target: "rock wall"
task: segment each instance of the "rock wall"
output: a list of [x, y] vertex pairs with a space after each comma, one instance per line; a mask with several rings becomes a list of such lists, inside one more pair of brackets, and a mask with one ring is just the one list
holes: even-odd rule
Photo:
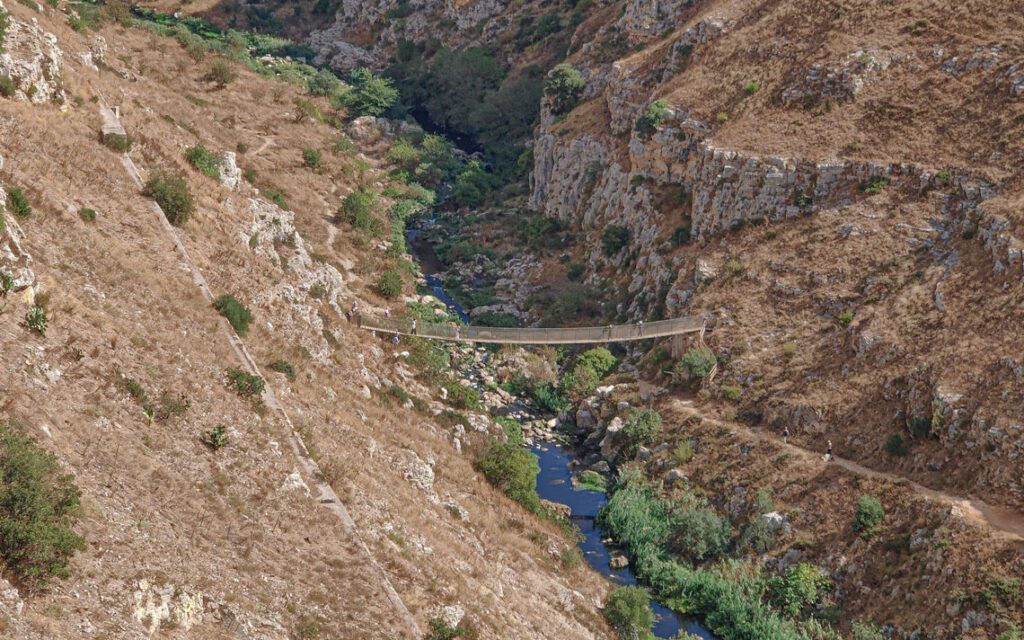
[[[0, 78], [10, 78], [15, 88], [13, 98], [38, 104], [49, 102], [63, 103], [65, 99], [61, 77], [63, 54], [54, 35], [43, 30], [34, 17], [29, 24], [8, 15], [9, 23], [6, 33], [0, 45]], [[7, 10], [0, 1], [0, 10]]]
[[[33, 261], [31, 255], [22, 249], [22, 243], [26, 236], [10, 212], [4, 212], [2, 205], [0, 207], [0, 220], [4, 221], [0, 225], [0, 273], [8, 275], [13, 279], [12, 291], [17, 292], [25, 290], [35, 285], [36, 279], [33, 270]], [[8, 200], [4, 189], [0, 188], [0, 206]]]

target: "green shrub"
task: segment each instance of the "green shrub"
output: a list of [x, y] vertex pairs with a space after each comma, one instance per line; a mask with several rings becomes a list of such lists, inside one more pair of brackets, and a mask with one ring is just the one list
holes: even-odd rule
[[339, 212], [339, 217], [351, 224], [353, 228], [363, 233], [375, 236], [381, 235], [383, 229], [383, 223], [375, 216], [375, 211], [378, 200], [377, 192], [366, 187], [362, 187], [346, 196]]
[[167, 219], [175, 226], [183, 226], [195, 209], [194, 201], [186, 183], [182, 177], [173, 175], [163, 169], [159, 169], [154, 171], [147, 183], [145, 193], [156, 201]]
[[522, 447], [507, 443], [494, 442], [487, 448], [477, 462], [478, 467], [490, 483], [503, 491], [532, 512], [539, 513], [541, 509], [539, 498], [536, 492], [536, 477], [539, 472], [539, 467], [536, 456]]
[[731, 401], [735, 401], [739, 400], [742, 395], [742, 388], [738, 386], [723, 386], [721, 390], [723, 398]]
[[271, 370], [285, 375], [290, 382], [294, 382], [296, 379], [296, 375], [294, 367], [289, 363], [283, 360], [278, 360], [271, 363], [268, 367]]
[[883, 448], [888, 455], [899, 457], [906, 456], [909, 452], [909, 446], [900, 434], [891, 434], [887, 440]]
[[228, 294], [224, 294], [217, 298], [213, 304], [214, 308], [224, 317], [228, 320], [238, 335], [244, 337], [246, 334], [253, 317], [249, 309], [232, 295]]
[[586, 272], [586, 264], [582, 262], [573, 262], [569, 264], [567, 271], [567, 277], [572, 281], [580, 281]]
[[14, 278], [8, 273], [4, 272], [0, 272], [0, 299], [6, 297], [9, 292], [13, 290], [14, 286]]
[[759, 515], [751, 520], [743, 529], [740, 536], [738, 545], [740, 549], [758, 554], [766, 553], [772, 547], [774, 540], [774, 533], [770, 523]]
[[186, 160], [195, 168], [206, 176], [216, 179], [220, 179], [220, 159], [200, 144], [191, 147], [186, 150]]
[[524, 443], [524, 436], [522, 428], [518, 421], [512, 418], [505, 416], [499, 416], [494, 419], [496, 423], [501, 426], [506, 437], [506, 443], [521, 447]]
[[0, 96], [7, 97], [13, 97], [17, 89], [16, 85], [10, 77], [0, 77]]
[[390, 299], [396, 298], [401, 295], [404, 284], [404, 280], [401, 271], [394, 267], [392, 267], [381, 274], [374, 285], [374, 289], [381, 295]]
[[10, 187], [7, 192], [7, 206], [14, 214], [18, 218], [24, 219], [29, 217], [32, 212], [32, 208], [29, 203], [27, 198], [21, 189], [14, 187]]
[[470, 162], [457, 178], [453, 190], [453, 196], [457, 204], [461, 207], [476, 207], [482, 204], [486, 195], [494, 185], [493, 179], [484, 169], [481, 163], [475, 160]]
[[438, 618], [433, 618], [428, 621], [430, 629], [423, 637], [423, 640], [453, 640], [456, 638], [462, 637], [466, 634], [463, 630], [450, 626], [442, 620]]
[[848, 326], [852, 321], [854, 317], [854, 310], [845, 310], [839, 314], [837, 318], [840, 323], [844, 326]]
[[889, 182], [887, 178], [876, 176], [867, 179], [861, 183], [860, 188], [861, 191], [869, 195], [876, 195], [882, 192]]
[[725, 552], [731, 538], [731, 528], [728, 521], [718, 516], [711, 507], [699, 507], [697, 508], [686, 508], [675, 511], [671, 514], [669, 540], [672, 547], [678, 554], [692, 562], [697, 563], [715, 559]]
[[374, 74], [369, 69], [359, 68], [352, 71], [349, 78], [350, 90], [342, 95], [342, 101], [352, 114], [357, 117], [366, 115], [381, 116], [394, 105], [399, 96], [390, 79], [381, 77]]
[[768, 583], [768, 589], [772, 603], [786, 615], [792, 617], [797, 617], [812, 606], [818, 603], [826, 590], [830, 587], [831, 583], [827, 577], [822, 576], [818, 567], [808, 563], [801, 563], [798, 565], [789, 567], [784, 576], [773, 576]]
[[127, 152], [131, 149], [132, 143], [131, 137], [126, 134], [108, 133], [101, 133], [101, 143], [108, 148], [117, 152], [123, 153]]
[[553, 413], [560, 413], [569, 409], [570, 405], [555, 386], [549, 383], [544, 383], [531, 386], [530, 394], [536, 406], [541, 409]]
[[742, 275], [745, 270], [743, 263], [733, 257], [727, 261], [724, 266], [726, 271], [730, 276], [735, 277]]
[[716, 121], [720, 124], [724, 124], [728, 122], [729, 118], [729, 114], [725, 112], [719, 112], [716, 116]]
[[592, 394], [600, 382], [615, 366], [617, 362], [616, 358], [604, 347], [599, 347], [588, 351], [578, 357], [571, 371], [562, 378], [560, 385], [562, 393], [571, 400], [577, 402]]
[[215, 83], [219, 88], [223, 88], [235, 81], [238, 75], [236, 71], [231, 64], [224, 60], [217, 60], [212, 63], [207, 74], [206, 79]]
[[25, 317], [25, 321], [27, 326], [41, 335], [45, 335], [47, 327], [48, 321], [47, 315], [43, 307], [37, 305], [32, 307], [27, 313]]
[[674, 231], [671, 238], [672, 243], [678, 246], [688, 243], [691, 238], [691, 228], [688, 226], [680, 226]]
[[634, 407], [626, 418], [622, 428], [617, 435], [617, 439], [623, 446], [623, 452], [627, 457], [632, 458], [640, 446], [645, 446], [654, 443], [661, 433], [662, 419], [659, 413], [652, 409], [639, 410]]
[[9, 13], [4, 9], [0, 7], [0, 53], [3, 50], [2, 43], [6, 36], [10, 24]]
[[281, 209], [286, 211], [290, 210], [289, 205], [288, 205], [283, 192], [277, 189], [267, 188], [262, 190], [264, 196], [265, 196]]
[[557, 115], [567, 113], [573, 109], [586, 86], [586, 81], [581, 73], [571, 65], [567, 63], [562, 63], [555, 66], [547, 76], [544, 83], [544, 95], [550, 99], [553, 113]]
[[320, 69], [315, 75], [307, 80], [307, 89], [313, 95], [322, 97], [331, 95], [338, 92], [341, 88], [341, 83], [335, 75], [328, 69]]
[[678, 444], [673, 453], [673, 457], [678, 465], [685, 465], [693, 458], [695, 451], [694, 453], [693, 441], [689, 439], [685, 439]]
[[647, 139], [657, 131], [657, 129], [668, 115], [668, 103], [664, 100], [656, 100], [650, 104], [644, 114], [639, 117], [636, 122], [635, 129], [641, 138]]
[[239, 369], [233, 368], [227, 370], [226, 374], [227, 378], [227, 386], [239, 396], [245, 398], [257, 398], [261, 396], [265, 388], [265, 381], [260, 376], [247, 373]]
[[225, 427], [221, 426], [215, 426], [212, 430], [205, 434], [201, 441], [215, 451], [225, 447], [228, 445], [228, 439]]
[[627, 228], [615, 225], [609, 225], [602, 231], [602, 250], [604, 255], [609, 258], [614, 256], [620, 252], [629, 242], [631, 233]]
[[606, 601], [603, 613], [610, 626], [616, 631], [623, 640], [644, 640], [649, 637], [655, 620], [647, 592], [643, 588], [632, 586], [617, 588], [610, 593]]
[[754, 95], [759, 90], [759, 86], [757, 82], [753, 81], [747, 83], [744, 87], [744, 93], [749, 96]]
[[89, 208], [83, 208], [79, 210], [80, 217], [83, 221], [90, 222], [94, 222], [96, 219], [96, 210]]
[[705, 350], [690, 348], [676, 366], [677, 373], [684, 373], [693, 378], [703, 380], [708, 376], [717, 362], [715, 355], [709, 350]]
[[607, 488], [607, 483], [605, 478], [598, 472], [590, 470], [584, 470], [577, 478], [578, 482], [577, 489], [594, 491], [605, 492]]
[[451, 381], [443, 386], [448, 391], [447, 402], [457, 408], [471, 410], [481, 410], [482, 402], [481, 394], [471, 387], [457, 382]]
[[857, 503], [854, 524], [854, 530], [860, 533], [863, 538], [869, 538], [874, 535], [878, 527], [884, 519], [885, 515], [884, 508], [879, 500], [874, 496], [865, 494], [861, 496]]
[[56, 458], [38, 446], [13, 423], [0, 423], [0, 541], [0, 556], [7, 571], [30, 589], [44, 588], [54, 577], [68, 577], [69, 562], [73, 554], [84, 547], [84, 540], [72, 530], [78, 518], [80, 492], [70, 475], [64, 474]]
[[318, 170], [322, 167], [322, 155], [320, 151], [308, 148], [302, 151], [303, 162], [306, 167], [311, 169]]

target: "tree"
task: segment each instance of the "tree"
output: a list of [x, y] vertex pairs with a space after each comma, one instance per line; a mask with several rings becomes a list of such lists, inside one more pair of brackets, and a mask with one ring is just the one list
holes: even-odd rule
[[592, 393], [599, 383], [617, 363], [616, 358], [605, 348], [600, 347], [590, 350], [581, 355], [577, 360], [571, 371], [563, 377], [560, 385], [564, 394], [574, 401], [580, 401]]
[[307, 81], [307, 88], [312, 95], [319, 96], [328, 96], [333, 94], [340, 90], [341, 84], [337, 77], [330, 71], [326, 69], [320, 69], [317, 74]]
[[630, 411], [618, 436], [619, 441], [623, 444], [625, 456], [632, 458], [639, 447], [653, 443], [661, 432], [662, 418], [658, 412], [651, 409], [639, 410], [634, 408]]
[[391, 268], [382, 273], [374, 285], [374, 289], [381, 295], [387, 298], [395, 298], [401, 295], [404, 282], [401, 273], [396, 268]]
[[381, 116], [395, 104], [399, 96], [390, 79], [381, 77], [374, 74], [368, 68], [357, 68], [351, 72], [349, 79], [351, 87], [342, 97], [344, 103], [354, 116]]
[[508, 443], [495, 442], [488, 447], [476, 464], [491, 484], [499, 488], [512, 498], [533, 512], [539, 512], [541, 508], [539, 498], [536, 492], [536, 477], [540, 470], [536, 455], [522, 448]]
[[650, 605], [650, 600], [646, 591], [639, 587], [629, 586], [617, 588], [608, 596], [603, 613], [608, 622], [623, 640], [643, 640], [649, 635], [654, 623], [654, 615]]
[[677, 363], [676, 368], [677, 373], [683, 373], [692, 378], [701, 379], [707, 378], [717, 361], [715, 356], [710, 350], [695, 349], [691, 348], [686, 352], [681, 360]]
[[730, 541], [731, 528], [727, 520], [721, 518], [712, 508], [711, 507], [686, 508], [673, 512], [671, 519], [670, 542], [675, 551], [695, 563], [712, 560], [724, 553]]
[[580, 95], [586, 86], [586, 80], [578, 70], [568, 63], [562, 63], [555, 66], [545, 79], [544, 86], [544, 93], [550, 100], [553, 113], [558, 114], [564, 114], [573, 109], [577, 103]]
[[73, 531], [78, 516], [80, 493], [71, 476], [63, 473], [55, 457], [39, 447], [13, 423], [0, 423], [0, 554], [7, 569], [29, 588], [43, 588], [55, 577], [69, 576], [68, 564], [73, 554], [84, 547], [84, 540]]
[[453, 196], [458, 205], [464, 207], [476, 207], [482, 203], [485, 195], [492, 186], [491, 176], [486, 173], [480, 163], [474, 160], [469, 163], [464, 171], [458, 175], [453, 191]]
[[875, 497], [871, 495], [865, 494], [860, 497], [857, 504], [854, 523], [854, 530], [860, 533], [863, 538], [870, 538], [875, 533], [885, 516], [884, 508], [879, 500]]
[[361, 187], [356, 191], [349, 194], [344, 199], [340, 212], [340, 217], [350, 223], [356, 230], [373, 235], [379, 235], [383, 229], [382, 223], [375, 215], [375, 210], [378, 200], [378, 193], [366, 187]]

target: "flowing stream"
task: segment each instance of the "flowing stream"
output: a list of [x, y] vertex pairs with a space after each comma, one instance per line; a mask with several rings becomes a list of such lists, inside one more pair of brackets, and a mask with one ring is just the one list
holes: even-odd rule
[[[571, 451], [554, 442], [538, 442], [530, 448], [537, 455], [540, 469], [537, 479], [537, 492], [542, 499], [569, 506], [572, 520], [582, 533], [582, 540], [578, 545], [587, 563], [596, 571], [617, 585], [635, 585], [638, 581], [631, 567], [614, 570], [610, 567], [612, 551], [595, 522], [598, 512], [608, 499], [603, 492], [574, 489], [570, 464], [576, 458]], [[464, 309], [448, 295], [435, 273], [440, 270], [441, 265], [430, 244], [420, 237], [420, 228], [411, 226], [407, 233], [408, 245], [419, 261], [427, 283], [433, 294], [444, 303], [465, 322], [469, 322], [469, 316]], [[671, 638], [683, 631], [706, 640], [718, 640], [711, 632], [697, 621], [673, 612], [655, 599], [651, 603], [656, 619], [652, 632], [656, 638]], [[433, 218], [417, 223], [423, 225], [433, 224]]]

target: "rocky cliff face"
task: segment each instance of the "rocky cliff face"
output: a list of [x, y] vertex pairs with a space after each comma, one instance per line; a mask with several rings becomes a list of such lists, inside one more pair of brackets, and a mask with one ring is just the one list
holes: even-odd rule
[[[0, 77], [12, 80], [14, 92], [12, 97], [38, 104], [49, 102], [63, 102], [65, 98], [61, 78], [61, 69], [63, 62], [63, 54], [54, 35], [45, 31], [34, 17], [28, 22], [8, 15], [8, 24], [5, 35], [0, 40]], [[0, 15], [7, 15], [4, 5], [0, 2]]]

